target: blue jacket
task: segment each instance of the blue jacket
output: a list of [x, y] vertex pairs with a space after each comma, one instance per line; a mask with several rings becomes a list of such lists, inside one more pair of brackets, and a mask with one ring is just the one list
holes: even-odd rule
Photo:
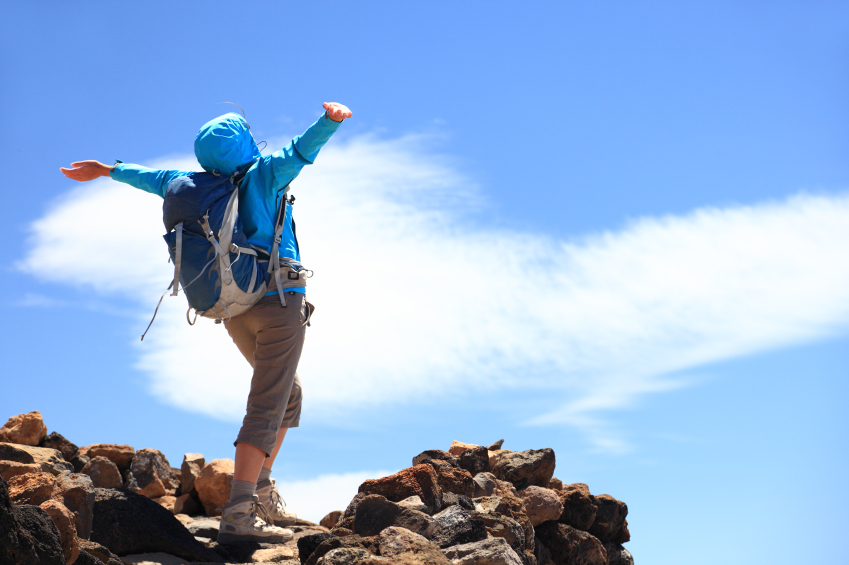
[[[245, 234], [251, 244], [269, 251], [273, 240], [273, 231], [282, 191], [299, 173], [304, 166], [313, 163], [319, 151], [341, 124], [323, 116], [306, 130], [303, 135], [295, 137], [287, 146], [269, 156], [262, 156], [244, 119], [238, 114], [228, 113], [205, 124], [196, 135], [194, 146], [196, 156], [203, 170], [228, 176], [243, 166], [253, 163], [241, 183], [239, 194], [239, 211]], [[164, 198], [168, 184], [174, 179], [191, 171], [156, 170], [136, 165], [120, 163], [112, 171], [111, 178]], [[286, 204], [283, 236], [280, 246], [280, 256], [302, 261], [293, 228], [291, 205]], [[304, 292], [304, 288], [293, 288], [292, 290]], [[277, 294], [276, 290], [268, 294]]]

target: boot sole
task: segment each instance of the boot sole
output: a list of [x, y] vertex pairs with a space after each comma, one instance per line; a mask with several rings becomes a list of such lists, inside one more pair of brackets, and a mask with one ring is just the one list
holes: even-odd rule
[[220, 544], [231, 544], [243, 542], [253, 542], [277, 544], [285, 543], [293, 538], [293, 535], [258, 536], [245, 534], [235, 534], [219, 532], [216, 542]]

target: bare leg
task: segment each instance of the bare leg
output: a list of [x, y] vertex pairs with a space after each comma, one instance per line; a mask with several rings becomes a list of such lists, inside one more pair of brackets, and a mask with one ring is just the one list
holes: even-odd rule
[[[234, 480], [256, 483], [264, 460], [266, 459], [264, 451], [252, 445], [242, 442], [237, 442], [236, 447], [235, 459]], [[278, 450], [280, 440], [278, 438]]]
[[[271, 469], [274, 462], [278, 454], [282, 444], [285, 438], [288, 428], [280, 428], [278, 432], [275, 446], [270, 456], [271, 457], [266, 458], [262, 466], [266, 468]], [[257, 470], [257, 475], [259, 472]]]

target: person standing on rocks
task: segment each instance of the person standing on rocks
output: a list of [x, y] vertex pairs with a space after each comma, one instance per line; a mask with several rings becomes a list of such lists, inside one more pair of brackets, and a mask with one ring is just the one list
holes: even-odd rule
[[[281, 543], [293, 537], [292, 531], [281, 527], [295, 523], [296, 513], [287, 510], [274, 481], [270, 476], [273, 463], [289, 428], [299, 427], [303, 387], [296, 372], [305, 336], [305, 328], [314, 307], [306, 301], [305, 286], [286, 289], [286, 307], [282, 306], [277, 290], [272, 290], [248, 311], [223, 323], [235, 344], [254, 369], [245, 418], [236, 440], [235, 467], [230, 502], [224, 505], [218, 543], [249, 541]], [[268, 156], [262, 156], [243, 116], [231, 113], [214, 119], [203, 126], [195, 138], [195, 154], [203, 170], [228, 176], [251, 163], [239, 188], [239, 213], [249, 243], [270, 252], [281, 191], [296, 177], [304, 166], [313, 163], [320, 150], [351, 112], [345, 105], [325, 102], [323, 116], [284, 148]], [[59, 169], [67, 177], [81, 182], [107, 176], [164, 198], [170, 181], [191, 172], [171, 170], [156, 170], [119, 162], [112, 166], [90, 160], [72, 163], [70, 168]], [[292, 218], [291, 205], [286, 204], [283, 237], [279, 245], [280, 256], [301, 260]]]

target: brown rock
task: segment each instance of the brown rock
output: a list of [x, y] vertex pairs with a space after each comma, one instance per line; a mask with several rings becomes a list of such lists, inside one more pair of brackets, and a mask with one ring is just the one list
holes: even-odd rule
[[191, 492], [194, 487], [194, 482], [200, 475], [201, 471], [205, 465], [205, 460], [202, 454], [196, 453], [185, 453], [181, 468], [181, 492], [185, 494]]
[[476, 512], [472, 516], [483, 520], [485, 524], [486, 530], [489, 536], [502, 538], [506, 540], [510, 546], [518, 555], [522, 555], [526, 549], [525, 534], [522, 525], [512, 518], [493, 512], [484, 513]]
[[[625, 521], [628, 511], [627, 505], [609, 495], [604, 494], [594, 497], [598, 510], [594, 521], [587, 531], [605, 543], [610, 542], [614, 542], [624, 537], [623, 528], [627, 531], [627, 527]], [[626, 535], [630, 540], [630, 533]]]
[[44, 502], [51, 499], [54, 485], [54, 476], [48, 473], [39, 472], [34, 474], [22, 475], [14, 477], [8, 481], [9, 487], [9, 494], [12, 501], [17, 504], [25, 504], [39, 506]]
[[501, 450], [502, 447], [505, 439], [501, 439], [487, 446], [487, 450], [490, 451], [494, 451]]
[[511, 482], [518, 489], [523, 489], [529, 486], [538, 486], [547, 487], [553, 475], [556, 461], [554, 451], [548, 448], [537, 450], [530, 450], [499, 455], [496, 465], [492, 468], [492, 472], [498, 479]]
[[343, 516], [331, 530], [332, 534], [339, 537], [343, 537], [354, 534], [354, 516]]
[[323, 517], [320, 521], [321, 526], [329, 528], [333, 528], [339, 521], [343, 514], [343, 511], [339, 510], [334, 510], [329, 513]]
[[449, 453], [454, 456], [459, 457], [462, 453], [468, 449], [476, 448], [481, 446], [474, 444], [469, 444], [461, 442], [454, 440], [449, 449]]
[[0, 460], [29, 464], [38, 464], [42, 471], [57, 475], [65, 471], [74, 471], [73, 466], [64, 460], [60, 452], [54, 449], [34, 447], [22, 444], [4, 443], [0, 442]]
[[37, 446], [47, 448], [58, 450], [66, 461], [71, 462], [73, 458], [77, 456], [79, 452], [78, 446], [69, 441], [60, 434], [54, 431], [45, 437]]
[[525, 511], [534, 527], [546, 521], [556, 520], [562, 515], [563, 507], [557, 492], [549, 489], [536, 486], [530, 486], [522, 490], [518, 491], [519, 496], [523, 501]]
[[203, 509], [202, 505], [198, 502], [192, 494], [187, 493], [175, 498], [173, 509], [174, 514], [180, 514], [192, 516], [200, 513]]
[[443, 563], [447, 564], [451, 562], [444, 556], [439, 548], [422, 536], [400, 527], [389, 527], [380, 532], [379, 539], [380, 556], [387, 558], [394, 564], [401, 563], [417, 563], [434, 565]]
[[344, 518], [350, 517], [354, 516], [356, 512], [356, 508], [358, 504], [367, 494], [363, 493], [359, 493], [354, 496], [349, 504], [346, 508], [343, 515]]
[[7, 481], [16, 476], [21, 475], [41, 472], [41, 466], [33, 463], [20, 463], [12, 461], [0, 461], [0, 476]]
[[93, 458], [82, 468], [81, 473], [90, 477], [95, 488], [118, 488], [122, 486], [122, 479], [119, 471], [117, 467], [113, 462], [106, 458], [101, 456], [97, 456]]
[[534, 550], [535, 537], [534, 528], [525, 512], [522, 500], [508, 492], [504, 491], [502, 496], [483, 497], [474, 499], [476, 511], [481, 513], [490, 512], [494, 512], [511, 518], [521, 525], [525, 535], [525, 548], [530, 551]]
[[504, 539], [496, 538], [491, 538], [478, 541], [454, 546], [444, 550], [444, 554], [450, 559], [452, 564], [459, 565], [523, 565], [523, 560], [507, 543]]
[[230, 493], [234, 470], [234, 461], [230, 459], [216, 459], [206, 464], [203, 468], [200, 475], [195, 481], [194, 486], [198, 493], [201, 502], [208, 516], [216, 516], [222, 513], [216, 510], [228, 501]]
[[56, 526], [59, 533], [65, 559], [67, 565], [72, 565], [79, 555], [80, 547], [77, 535], [73, 513], [61, 503], [51, 499], [44, 502], [39, 505], [41, 509], [45, 510]]
[[362, 537], [358, 535], [352, 535], [344, 537], [332, 537], [324, 540], [311, 552], [305, 560], [304, 565], [315, 565], [320, 559], [333, 550], [345, 548], [350, 549], [360, 549], [371, 555], [379, 553], [379, 542], [377, 537]]
[[474, 496], [475, 488], [475, 483], [470, 473], [463, 469], [447, 466], [442, 467], [434, 467], [437, 477], [437, 481], [442, 491], [470, 497]]
[[152, 499], [153, 500], [174, 514], [176, 514], [175, 509], [175, 505], [177, 498], [173, 496], [166, 495], [158, 498]]
[[274, 563], [291, 560], [297, 558], [296, 550], [294, 548], [286, 546], [277, 546], [277, 547], [265, 549], [257, 549], [250, 555], [252, 563]]
[[542, 524], [536, 528], [536, 534], [550, 552], [555, 563], [564, 563], [586, 565], [608, 565], [607, 555], [603, 545], [598, 539], [589, 534], [562, 523], [550, 521]]
[[501, 455], [513, 453], [512, 451], [508, 450], [489, 450], [488, 454], [490, 466], [491, 470], [496, 464]]
[[93, 509], [95, 498], [95, 491], [92, 481], [87, 475], [74, 473], [64, 473], [55, 477], [52, 498], [64, 504], [74, 515], [77, 534], [80, 539], [88, 539], [91, 533], [93, 517]]
[[79, 539], [79, 544], [82, 551], [85, 551], [93, 556], [105, 565], [123, 565], [123, 564], [119, 557], [113, 553], [106, 547], [98, 543], [84, 539]]
[[634, 565], [634, 561], [632, 556], [629, 551], [624, 548], [621, 544], [611, 542], [604, 545], [608, 560], [608, 565]]
[[173, 496], [179, 484], [175, 482], [168, 459], [159, 451], [154, 449], [141, 449], [134, 455], [130, 470], [138, 486], [137, 493], [152, 499], [167, 495]]
[[555, 477], [552, 477], [552, 478], [549, 482], [548, 488], [554, 490], [562, 490], [563, 486], [563, 484], [561, 480]]
[[378, 494], [393, 502], [399, 502], [411, 496], [419, 496], [432, 512], [438, 511], [441, 506], [442, 493], [435, 470], [431, 465], [422, 464], [402, 470], [393, 475], [374, 480], [368, 480], [361, 484], [358, 490], [359, 493]]
[[444, 462], [450, 466], [454, 467], [458, 467], [459, 459], [455, 456], [442, 450], [427, 450], [413, 458], [412, 463], [413, 466], [430, 461], [439, 461]]
[[0, 429], [0, 441], [30, 446], [37, 446], [47, 436], [47, 428], [39, 411], [32, 411], [25, 414], [21, 414], [11, 417]]
[[612, 541], [617, 544], [621, 544], [629, 542], [631, 538], [630, 533], [628, 527], [628, 523], [627, 519], [624, 521], [619, 533], [615, 535]]
[[134, 448], [128, 445], [110, 444], [94, 444], [79, 449], [81, 454], [92, 458], [100, 456], [105, 457], [114, 463], [118, 468], [122, 472], [129, 469], [135, 454]]
[[425, 513], [403, 507], [396, 503], [390, 501], [380, 495], [369, 495], [360, 501], [357, 507], [353, 529], [358, 535], [366, 537], [378, 535], [382, 530], [391, 526], [402, 527], [426, 537], [431, 536], [440, 526], [435, 520]]
[[587, 531], [594, 522], [598, 508], [591, 494], [587, 485], [583, 483], [566, 484], [558, 493], [563, 507], [563, 511], [558, 521], [583, 531]]
[[175, 518], [181, 523], [185, 526], [195, 521], [196, 519], [184, 513], [175, 513]]

